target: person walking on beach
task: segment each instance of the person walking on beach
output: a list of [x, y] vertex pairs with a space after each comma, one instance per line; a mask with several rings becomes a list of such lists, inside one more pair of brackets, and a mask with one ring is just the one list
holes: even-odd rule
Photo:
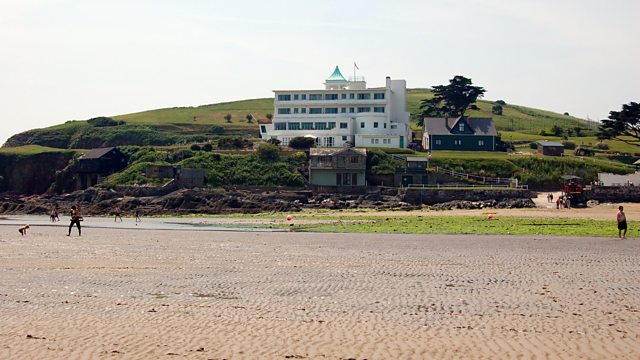
[[619, 231], [618, 235], [620, 239], [626, 239], [627, 227], [626, 216], [623, 210], [623, 206], [619, 206], [619, 210], [617, 214], [617, 219], [618, 231]]
[[140, 215], [140, 211], [137, 207], [135, 210], [135, 219], [136, 223], [141, 221]]
[[54, 208], [53, 207], [50, 213], [50, 220], [51, 222], [55, 222], [56, 220], [56, 209]]
[[54, 208], [54, 213], [56, 221], [60, 221], [58, 208], [56, 205]]
[[78, 231], [78, 235], [81, 236], [81, 228], [80, 221], [82, 221], [82, 217], [78, 208], [74, 205], [71, 209], [71, 221], [69, 227], [67, 236], [70, 236], [72, 230], [74, 223], [77, 227]]
[[122, 223], [123, 220], [121, 216], [121, 210], [117, 205], [114, 210], [114, 222], [117, 222], [118, 217]]

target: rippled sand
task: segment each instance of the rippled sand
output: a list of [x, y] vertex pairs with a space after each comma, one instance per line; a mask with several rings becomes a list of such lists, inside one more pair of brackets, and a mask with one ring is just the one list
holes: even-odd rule
[[86, 229], [83, 238], [64, 236], [64, 228], [32, 228], [28, 236], [20, 237], [12, 226], [0, 226], [0, 359], [80, 359], [95, 358], [124, 359], [179, 358], [202, 359], [324, 359], [525, 358], [640, 359], [640, 241], [599, 238], [575, 238], [350, 234], [259, 233], [97, 229]]

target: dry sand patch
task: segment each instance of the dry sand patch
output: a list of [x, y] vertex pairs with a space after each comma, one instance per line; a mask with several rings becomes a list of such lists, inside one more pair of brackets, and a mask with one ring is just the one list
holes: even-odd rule
[[59, 228], [39, 228], [23, 238], [13, 235], [14, 227], [0, 227], [0, 358], [187, 358], [272, 359], [293, 358], [324, 359], [353, 358], [514, 358], [518, 356], [560, 358], [640, 358], [640, 291], [639, 241], [592, 238], [553, 238], [534, 236], [472, 236], [213, 232], [86, 229], [83, 238], [63, 236]]

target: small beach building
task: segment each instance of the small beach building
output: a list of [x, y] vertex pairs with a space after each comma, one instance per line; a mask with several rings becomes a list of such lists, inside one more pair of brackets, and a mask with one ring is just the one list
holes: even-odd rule
[[564, 152], [564, 146], [562, 143], [549, 141], [538, 141], [536, 144], [538, 153], [549, 156], [563, 156]]
[[76, 189], [85, 189], [94, 185], [100, 182], [109, 175], [124, 169], [127, 165], [127, 158], [121, 151], [114, 147], [98, 148], [90, 150], [79, 157], [76, 164], [73, 166], [72, 171], [74, 173], [76, 182]]
[[366, 183], [365, 179], [367, 154], [366, 149], [359, 149], [347, 147], [343, 148], [310, 148], [309, 175], [309, 182], [311, 186], [320, 187], [327, 187], [347, 189], [357, 187], [364, 187]]

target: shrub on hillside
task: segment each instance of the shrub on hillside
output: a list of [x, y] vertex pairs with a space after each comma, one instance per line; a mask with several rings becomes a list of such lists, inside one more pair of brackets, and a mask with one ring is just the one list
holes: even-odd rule
[[609, 148], [608, 144], [602, 142], [598, 142], [595, 146], [596, 149], [603, 150], [609, 150]]
[[190, 146], [190, 150], [194, 151], [198, 151], [202, 150], [201, 146], [197, 144], [193, 144]]
[[210, 127], [210, 132], [213, 134], [217, 135], [221, 135], [225, 133], [225, 128], [219, 125], [214, 125]]
[[315, 144], [315, 139], [310, 137], [294, 137], [289, 141], [289, 145], [288, 146], [294, 149], [308, 149], [314, 146]]
[[207, 143], [203, 145], [202, 148], [203, 151], [211, 152], [213, 149], [213, 147], [211, 143]]
[[253, 146], [253, 143], [245, 139], [243, 139], [239, 137], [236, 137], [232, 138], [223, 138], [218, 141], [218, 148], [223, 149], [238, 149], [249, 148]]
[[529, 147], [532, 149], [537, 149], [538, 147], [537, 143], [535, 142], [533, 142], [529, 144]]
[[495, 101], [495, 105], [496, 104], [503, 106], [506, 105], [506, 102], [503, 100], [499, 100]]
[[501, 105], [497, 104], [496, 104], [492, 106], [492, 114], [497, 115], [502, 115], [503, 113], [503, 107]]
[[87, 120], [87, 123], [91, 124], [93, 126], [97, 127], [101, 127], [116, 126], [125, 124], [125, 121], [119, 120], [121, 121], [118, 121], [108, 117], [98, 117]]
[[281, 141], [276, 138], [270, 138], [270, 139], [266, 141], [266, 142], [277, 146], [281, 144]]
[[567, 140], [565, 140], [561, 142], [563, 144], [565, 149], [572, 150], [573, 150], [577, 147], [576, 146], [575, 142]]
[[174, 163], [182, 161], [189, 158], [193, 157], [194, 155], [193, 151], [186, 149], [181, 149], [172, 153], [168, 156], [167, 157], [169, 162]]
[[267, 161], [277, 161], [279, 158], [279, 148], [276, 146], [272, 144], [267, 143], [263, 143], [258, 147], [257, 152], [258, 157], [262, 160]]

